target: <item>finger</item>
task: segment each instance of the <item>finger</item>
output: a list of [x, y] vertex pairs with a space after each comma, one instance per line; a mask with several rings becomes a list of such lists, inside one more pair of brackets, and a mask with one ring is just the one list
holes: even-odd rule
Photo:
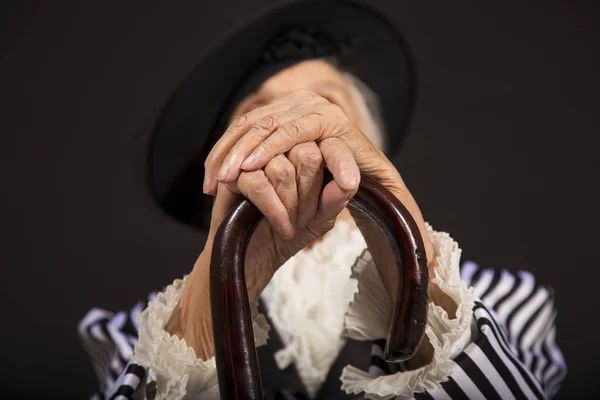
[[319, 142], [318, 146], [322, 154], [328, 169], [332, 174], [334, 179], [343, 190], [349, 192], [356, 193], [360, 182], [360, 171], [353, 153], [343, 139], [332, 137]]
[[297, 210], [299, 201], [298, 196], [296, 180], [296, 171], [292, 163], [283, 155], [278, 155], [265, 166], [264, 170], [266, 175], [286, 209], [292, 226], [296, 227]]
[[240, 170], [231, 168], [234, 165], [240, 165], [244, 160], [247, 155], [244, 149], [255, 148], [262, 142], [268, 138], [268, 136], [280, 126], [280, 119], [286, 120], [283, 115], [267, 115], [259, 120], [236, 142], [223, 160], [216, 176], [217, 181], [226, 183], [235, 181], [239, 175]]
[[317, 212], [314, 219], [318, 223], [325, 223], [327, 224], [333, 222], [346, 206], [349, 200], [352, 196], [352, 193], [345, 191], [338, 185], [336, 181], [330, 181], [323, 189], [319, 203]]
[[205, 160], [204, 166], [205, 168], [205, 175], [203, 185], [203, 192], [209, 194], [214, 194], [218, 183], [216, 179], [217, 169], [220, 166], [223, 159], [230, 149], [240, 137], [252, 127], [253, 123], [252, 119], [249, 118], [249, 114], [245, 114], [235, 119], [229, 126], [225, 132], [213, 147]]
[[289, 153], [288, 157], [295, 169], [298, 195], [298, 206], [296, 227], [301, 228], [305, 227], [307, 223], [313, 219], [317, 211], [321, 191], [323, 183], [323, 170], [324, 166], [322, 154], [318, 146], [315, 142], [307, 142], [295, 146]]
[[244, 170], [253, 170], [261, 168], [271, 159], [278, 154], [282, 154], [290, 150], [297, 144], [310, 141], [316, 141], [319, 137], [321, 133], [323, 117], [321, 113], [312, 113], [288, 121], [283, 124], [274, 132], [270, 136], [253, 148], [244, 148], [242, 152], [246, 154], [245, 160], [241, 163], [240, 168]]
[[[203, 189], [207, 194], [214, 194], [217, 186], [217, 175], [225, 158], [229, 153], [233, 146], [253, 127], [256, 122], [269, 115], [281, 113], [285, 110], [291, 111], [287, 118], [292, 118], [299, 117], [306, 112], [306, 107], [297, 107], [298, 103], [313, 106], [317, 104], [330, 104], [327, 100], [309, 90], [300, 89], [290, 93], [267, 105], [255, 109], [239, 117], [230, 125], [226, 131], [212, 148], [205, 162], [205, 175]], [[238, 172], [234, 172], [236, 177]]]
[[203, 191], [208, 194], [216, 194], [217, 182], [216, 177], [224, 159], [229, 153], [232, 147], [259, 121], [263, 118], [271, 114], [283, 111], [285, 109], [290, 107], [289, 102], [275, 102], [253, 110], [236, 118], [229, 126], [225, 132], [215, 144], [211, 150], [205, 161], [205, 174], [203, 186]]
[[294, 234], [294, 229], [289, 219], [288, 212], [268, 178], [263, 170], [242, 173], [238, 180], [238, 187], [241, 193], [253, 203], [261, 212], [274, 229], [285, 238], [291, 238]]

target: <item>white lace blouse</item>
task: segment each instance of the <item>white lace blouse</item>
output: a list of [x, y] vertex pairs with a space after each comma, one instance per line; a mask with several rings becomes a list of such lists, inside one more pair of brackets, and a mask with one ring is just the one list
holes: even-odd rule
[[[386, 337], [392, 305], [359, 230], [350, 221], [338, 221], [333, 229], [319, 242], [309, 249], [300, 252], [279, 269], [262, 295], [270, 318], [286, 346], [275, 354], [277, 365], [282, 369], [293, 363], [309, 394], [314, 397], [347, 339], [372, 340]], [[436, 232], [429, 228], [439, 266], [435, 270], [432, 281], [458, 305], [454, 318], [449, 318], [447, 311], [430, 302], [426, 335], [434, 351], [433, 360], [428, 364], [418, 369], [377, 376], [349, 365], [345, 367], [341, 377], [342, 389], [349, 393], [365, 393], [367, 398], [385, 399], [398, 396], [412, 397], [413, 393], [437, 386], [452, 374], [452, 359], [470, 343], [474, 301], [474, 294], [459, 277], [460, 248], [448, 234]], [[135, 346], [133, 361], [148, 368], [156, 376], [157, 388], [156, 399], [219, 399], [215, 358], [205, 361], [196, 358], [194, 352], [185, 342], [166, 332], [164, 328], [180, 298], [185, 279], [176, 281], [153, 299], [139, 317], [139, 339]], [[268, 338], [269, 327], [263, 315], [256, 312], [253, 318], [256, 346], [264, 345]]]

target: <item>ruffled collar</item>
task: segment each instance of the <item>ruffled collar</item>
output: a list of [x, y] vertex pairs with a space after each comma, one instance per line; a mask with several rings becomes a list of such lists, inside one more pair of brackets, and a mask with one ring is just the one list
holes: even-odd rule
[[309, 394], [313, 397], [324, 382], [331, 367], [345, 343], [343, 335], [345, 315], [358, 287], [356, 279], [351, 278], [352, 266], [367, 246], [364, 239], [353, 221], [338, 220], [333, 228], [320, 241], [316, 242], [309, 248], [301, 251], [285, 263], [276, 273], [262, 295], [270, 317], [285, 346], [274, 355], [279, 368], [284, 369], [293, 362], [300, 377]]

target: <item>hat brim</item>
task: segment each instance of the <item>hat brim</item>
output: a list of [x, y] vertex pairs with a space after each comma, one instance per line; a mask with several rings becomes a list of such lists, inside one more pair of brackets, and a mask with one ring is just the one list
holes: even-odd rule
[[304, 0], [291, 2], [284, 2], [263, 11], [219, 41], [203, 56], [195, 67], [179, 85], [161, 111], [148, 145], [147, 168], [147, 181], [152, 193], [165, 211], [182, 222], [203, 229], [209, 227], [212, 198], [202, 194], [203, 166], [205, 157], [221, 134], [221, 121], [224, 113], [229, 112], [237, 88], [250, 77], [265, 48], [282, 31], [296, 28], [323, 31], [340, 40], [349, 37], [359, 38], [354, 64], [349, 71], [363, 81], [381, 100], [381, 111], [386, 137], [388, 154], [393, 155], [399, 148], [411, 116], [415, 98], [415, 80], [413, 64], [409, 49], [399, 30], [381, 14], [365, 5], [346, 0]]

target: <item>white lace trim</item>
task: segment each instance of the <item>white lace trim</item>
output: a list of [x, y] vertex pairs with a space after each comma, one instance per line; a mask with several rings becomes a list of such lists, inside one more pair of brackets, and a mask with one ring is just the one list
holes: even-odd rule
[[284, 369], [293, 362], [310, 397], [314, 397], [327, 377], [329, 371], [345, 342], [342, 332], [345, 314], [357, 288], [356, 280], [350, 279], [351, 267], [366, 246], [364, 239], [352, 221], [339, 220], [325, 236], [310, 249], [299, 252], [277, 271], [263, 296], [271, 319], [286, 344], [284, 348], [275, 354], [275, 359], [279, 368]]
[[[168, 333], [164, 328], [177, 304], [181, 296], [186, 277], [175, 281], [149, 303], [147, 308], [138, 316], [139, 332], [139, 338], [134, 350], [133, 361], [150, 368], [157, 377], [157, 393], [155, 399], [160, 400], [166, 399], [173, 400], [182, 398], [187, 394], [194, 398], [202, 392], [217, 385], [217, 377], [215, 361], [214, 357], [206, 361], [196, 358], [194, 350], [186, 344], [184, 340]], [[269, 327], [264, 316], [255, 311], [253, 317], [253, 327], [256, 345], [259, 346], [265, 344], [268, 338]]]
[[[367, 399], [412, 398], [414, 394], [435, 388], [448, 379], [452, 371], [452, 358], [459, 354], [471, 340], [472, 309], [474, 305], [474, 294], [460, 279], [459, 264], [461, 251], [457, 244], [447, 233], [435, 232], [428, 226], [429, 234], [433, 243], [438, 264], [434, 271], [432, 282], [438, 285], [440, 289], [457, 303], [456, 318], [450, 318], [445, 310], [430, 301], [428, 312], [428, 322], [425, 333], [434, 350], [434, 355], [431, 363], [418, 369], [379, 377], [360, 370], [352, 366], [345, 366], [341, 377], [343, 391], [356, 394], [364, 392]], [[392, 305], [369, 253], [365, 252], [353, 269], [353, 275], [359, 278], [359, 290], [346, 315], [344, 332], [349, 337], [359, 340], [386, 338], [389, 319], [392, 313]]]
[[[357, 340], [385, 338], [392, 307], [386, 291], [360, 233], [353, 223], [339, 220], [329, 233], [309, 250], [302, 251], [280, 268], [269, 285], [268, 310], [274, 323], [288, 345], [274, 355], [279, 367], [283, 368], [294, 362], [303, 382], [313, 397], [325, 379], [347, 336]], [[460, 279], [458, 268], [461, 250], [448, 234], [435, 232], [428, 226], [438, 263], [432, 282], [436, 284], [457, 303], [456, 318], [450, 319], [443, 308], [430, 303], [426, 334], [434, 349], [434, 359], [430, 364], [416, 370], [378, 377], [348, 365], [342, 373], [342, 389], [349, 393], [365, 392], [366, 398], [381, 399], [412, 397], [414, 393], [435, 388], [451, 374], [451, 359], [461, 352], [470, 341], [470, 326], [472, 318], [473, 294]], [[180, 399], [187, 395], [194, 398], [218, 398], [217, 376], [214, 357], [206, 361], [197, 359], [192, 349], [184, 341], [167, 333], [164, 328], [180, 298], [186, 277], [176, 281], [149, 303], [148, 307], [139, 316], [139, 339], [135, 346], [133, 361], [150, 368], [157, 377], [157, 399]], [[252, 316], [256, 346], [266, 344], [269, 328], [264, 316], [255, 311]]]

